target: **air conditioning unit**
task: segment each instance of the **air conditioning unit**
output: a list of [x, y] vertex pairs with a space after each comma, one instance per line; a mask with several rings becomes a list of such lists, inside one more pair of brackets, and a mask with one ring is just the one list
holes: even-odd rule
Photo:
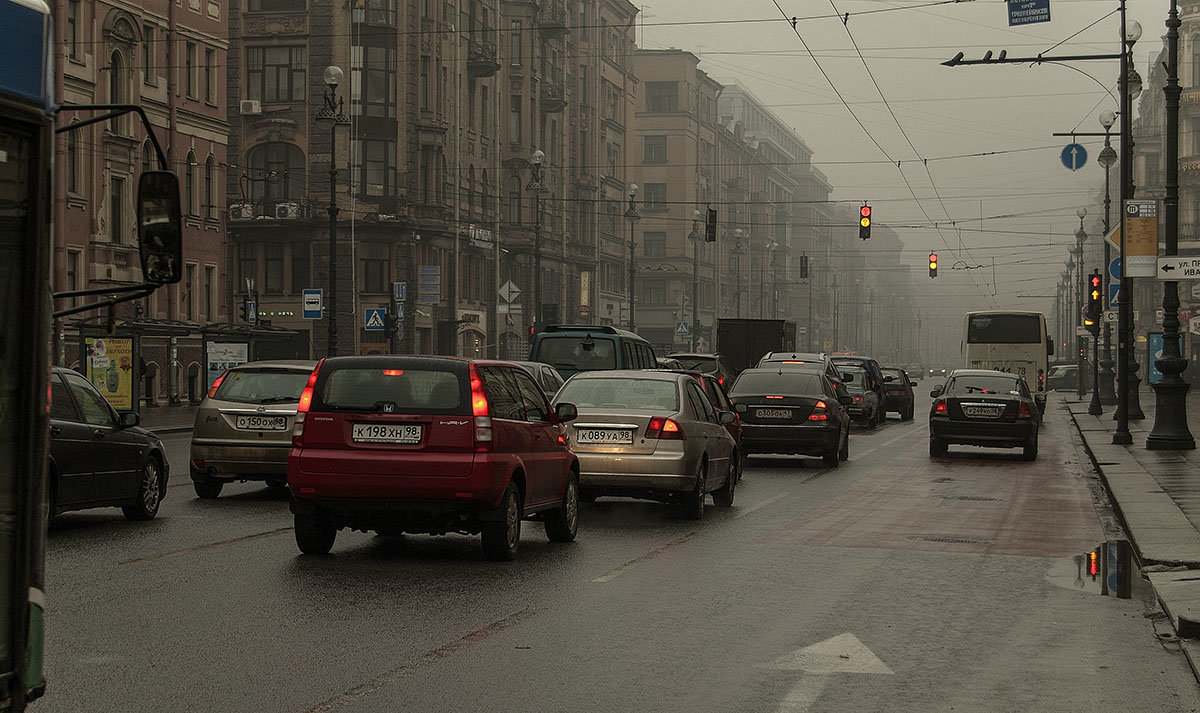
[[229, 220], [252, 220], [254, 217], [254, 208], [252, 204], [248, 203], [231, 204], [229, 211]]
[[262, 114], [261, 100], [240, 100], [240, 115], [258, 115]]
[[294, 219], [302, 218], [302, 211], [300, 205], [294, 202], [279, 203], [275, 209], [275, 215], [276, 219], [283, 219], [287, 220]]

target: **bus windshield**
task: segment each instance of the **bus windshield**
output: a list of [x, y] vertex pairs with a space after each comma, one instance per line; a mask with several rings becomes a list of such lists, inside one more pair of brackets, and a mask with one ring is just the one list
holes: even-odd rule
[[970, 316], [966, 337], [967, 343], [1018, 344], [1041, 344], [1042, 338], [1039, 315], [1029, 314], [982, 314]]
[[567, 369], [579, 371], [616, 369], [615, 341], [601, 338], [570, 336], [542, 338], [538, 344], [537, 352], [532, 360], [549, 364], [560, 369]]

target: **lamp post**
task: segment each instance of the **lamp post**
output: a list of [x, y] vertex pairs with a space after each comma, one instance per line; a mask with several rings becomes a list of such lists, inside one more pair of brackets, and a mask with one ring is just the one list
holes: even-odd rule
[[759, 263], [759, 318], [763, 318], [765, 314], [765, 266], [767, 259], [767, 254], [771, 252], [772, 258], [777, 245], [775, 241], [768, 239], [762, 249], [762, 256]]
[[[1132, 98], [1141, 91], [1140, 77], [1132, 81], [1137, 76], [1131, 65], [1132, 48], [1141, 35], [1140, 23], [1134, 22], [1127, 25], [1125, 1], [1120, 6], [1122, 49], [1120, 56], [1120, 204], [1122, 239], [1120, 243], [1120, 253], [1122, 268], [1126, 265], [1126, 240], [1125, 201], [1131, 199], [1133, 194], [1132, 176]], [[1131, 416], [1131, 402], [1137, 399], [1136, 384], [1132, 383], [1136, 365], [1133, 352], [1133, 323], [1131, 278], [1123, 273], [1119, 288], [1118, 377], [1119, 394], [1116, 415], [1117, 427], [1112, 438], [1112, 444], [1123, 445], [1132, 444], [1132, 436], [1127, 427]]]
[[735, 244], [734, 249], [730, 252], [733, 259], [736, 284], [735, 301], [735, 313], [738, 318], [742, 318], [742, 274], [740, 262], [745, 253], [742, 245], [742, 241], [744, 233], [742, 229], [738, 228], [734, 230]]
[[[1073, 259], [1078, 268], [1078, 272], [1073, 281], [1072, 288], [1073, 293], [1078, 294], [1077, 312], [1072, 314], [1073, 323], [1080, 324], [1084, 321], [1082, 317], [1084, 302], [1084, 292], [1082, 280], [1084, 262], [1083, 258], [1084, 254], [1083, 244], [1087, 237], [1083, 227], [1083, 221], [1086, 214], [1086, 208], [1077, 209], [1080, 225], [1075, 234], [1076, 244], [1071, 253]], [[1085, 396], [1085, 357], [1085, 352], [1080, 351], [1078, 357], [1077, 388], [1077, 397], [1081, 399]], [[1077, 341], [1081, 337], [1077, 336]]]
[[634, 299], [635, 291], [634, 285], [636, 272], [635, 259], [635, 225], [640, 219], [636, 205], [637, 184], [630, 184], [628, 191], [628, 207], [625, 213], [625, 217], [630, 227], [628, 276], [629, 328], [630, 332], [636, 332], [635, 309]]
[[[1104, 234], [1102, 238], [1104, 259], [1103, 276], [1103, 299], [1107, 305], [1110, 275], [1109, 268], [1111, 261], [1111, 247], [1107, 237], [1111, 230], [1110, 221], [1111, 194], [1110, 187], [1110, 168], [1117, 160], [1116, 151], [1111, 148], [1111, 128], [1117, 119], [1113, 111], [1104, 111], [1097, 117], [1105, 132], [1105, 145], [1097, 157], [1097, 162], [1105, 169], [1104, 226]], [[1100, 377], [1100, 404], [1108, 406], [1115, 405], [1117, 401], [1113, 379], [1114, 375], [1112, 368], [1114, 364], [1111, 349], [1111, 326], [1107, 320], [1103, 320], [1103, 355], [1100, 361], [1101, 372]]]
[[[1153, 387], [1156, 397], [1154, 426], [1146, 441], [1146, 448], [1156, 450], [1176, 450], [1195, 449], [1195, 441], [1187, 426], [1186, 399], [1189, 386], [1181, 377], [1188, 364], [1180, 352], [1178, 281], [1168, 281], [1164, 283], [1163, 302], [1163, 355], [1155, 363], [1163, 376]], [[1167, 80], [1164, 90], [1166, 101], [1166, 147], [1165, 164], [1168, 168], [1166, 178], [1165, 213], [1166, 227], [1164, 252], [1166, 256], [1178, 255], [1178, 125], [1181, 88], [1179, 84], [1178, 69], [1179, 20], [1176, 0], [1171, 0], [1168, 18], [1166, 22], [1168, 51]]]
[[[1091, 382], [1092, 392], [1088, 410], [1089, 415], [1102, 415], [1102, 409], [1099, 391], [1099, 320], [1102, 320], [1102, 315], [1092, 315], [1092, 324], [1087, 327], [1092, 337]], [[1083, 226], [1083, 220], [1087, 213], [1086, 208], [1080, 208], [1076, 211], [1080, 219], [1080, 227], [1076, 235], [1078, 243], [1080, 258], [1080, 282], [1082, 285], [1083, 267], [1082, 259], [1083, 253], [1083, 245], [1088, 237]], [[1083, 298], [1090, 309], [1090, 277], [1089, 283], [1084, 292]], [[1082, 373], [1079, 380], [1082, 389]]]
[[692, 242], [693, 252], [692, 298], [692, 322], [690, 330], [692, 350], [697, 351], [697, 337], [700, 329], [698, 311], [698, 260], [699, 246], [704, 236], [701, 227], [702, 213], [698, 210], [694, 210], [692, 220], [692, 229], [687, 238]]
[[540, 195], [547, 191], [542, 181], [545, 156], [544, 151], [537, 150], [532, 154], [530, 163], [531, 179], [525, 190], [533, 193], [535, 202], [533, 256], [533, 292], [532, 296], [533, 310], [533, 322], [535, 326], [535, 330], [541, 328], [541, 280], [542, 276], [541, 263], [541, 222]]
[[337, 66], [330, 66], [325, 69], [323, 77], [328, 89], [323, 96], [324, 105], [314, 119], [321, 124], [328, 124], [330, 128], [330, 159], [329, 178], [330, 200], [328, 211], [329, 215], [329, 237], [328, 294], [326, 298], [328, 306], [328, 319], [327, 356], [338, 356], [337, 315], [337, 219], [339, 210], [336, 201], [336, 183], [337, 173], [336, 150], [336, 130], [338, 126], [350, 125], [350, 121], [344, 113], [344, 99], [335, 95], [336, 88], [344, 78], [344, 72]]

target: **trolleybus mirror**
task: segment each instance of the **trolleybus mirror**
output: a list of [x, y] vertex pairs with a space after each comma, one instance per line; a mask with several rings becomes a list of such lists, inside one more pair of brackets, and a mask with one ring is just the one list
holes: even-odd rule
[[179, 183], [176, 175], [168, 171], [147, 171], [140, 176], [138, 189], [137, 214], [139, 248], [144, 282], [160, 285], [179, 283], [182, 275], [182, 239]]

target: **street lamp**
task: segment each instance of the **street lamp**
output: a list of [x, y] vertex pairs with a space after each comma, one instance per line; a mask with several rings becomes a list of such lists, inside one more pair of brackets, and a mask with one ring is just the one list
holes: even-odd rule
[[328, 66], [324, 72], [323, 79], [328, 88], [323, 97], [323, 107], [317, 114], [314, 120], [323, 125], [328, 125], [330, 129], [330, 159], [329, 178], [330, 202], [328, 210], [329, 216], [329, 229], [328, 302], [328, 319], [327, 356], [338, 356], [337, 315], [337, 219], [339, 210], [336, 201], [336, 183], [337, 173], [336, 150], [336, 127], [349, 125], [350, 121], [344, 113], [344, 99], [336, 95], [336, 89], [345, 77], [343, 72], [338, 66]]
[[[1122, 34], [1122, 49], [1120, 56], [1120, 204], [1122, 239], [1120, 243], [1120, 255], [1123, 271], [1127, 263], [1126, 256], [1127, 232], [1125, 202], [1133, 197], [1132, 148], [1132, 100], [1141, 92], [1141, 81], [1131, 63], [1133, 46], [1141, 35], [1141, 25], [1135, 21], [1127, 24], [1125, 2], [1121, 2], [1120, 11]], [[1128, 427], [1128, 420], [1136, 417], [1131, 402], [1137, 402], [1137, 385], [1133, 383], [1137, 365], [1134, 359], [1133, 340], [1132, 277], [1123, 273], [1119, 289], [1118, 363], [1118, 402], [1115, 416], [1117, 427], [1112, 438], [1112, 444], [1123, 445], [1133, 444]]]
[[694, 210], [692, 220], [692, 229], [687, 238], [692, 242], [693, 252], [692, 310], [691, 341], [693, 351], [697, 351], [697, 336], [699, 332], [698, 301], [698, 258], [699, 246], [704, 237], [704, 232], [701, 227], [702, 215], [699, 210]]
[[[1146, 448], [1157, 450], [1195, 450], [1195, 441], [1187, 426], [1186, 396], [1190, 386], [1181, 377], [1188, 364], [1180, 352], [1178, 281], [1164, 281], [1163, 302], [1163, 354], [1155, 363], [1163, 376], [1153, 387], [1156, 397], [1154, 426], [1146, 441]], [[1169, 257], [1178, 254], [1178, 148], [1180, 88], [1178, 73], [1179, 18], [1176, 0], [1171, 0], [1168, 18], [1166, 22], [1168, 51], [1167, 80], [1164, 92], [1166, 99], [1166, 148], [1165, 163], [1168, 167], [1164, 205], [1166, 225], [1164, 254]]]
[[734, 229], [735, 245], [731, 253], [733, 260], [736, 283], [735, 302], [735, 313], [738, 318], [742, 318], [742, 272], [740, 268], [741, 258], [746, 254], [743, 248], [742, 243], [744, 232], [741, 228]]
[[[1111, 147], [1111, 129], [1116, 120], [1116, 114], [1111, 111], [1100, 112], [1098, 119], [1105, 131], [1105, 145], [1097, 157], [1097, 161], [1105, 170], [1104, 216], [1104, 234], [1102, 238], [1104, 259], [1103, 276], [1103, 298], [1106, 305], [1110, 291], [1109, 287], [1111, 256], [1111, 247], [1107, 237], [1111, 231], [1110, 220], [1111, 194], [1110, 187], [1110, 169], [1118, 159], [1116, 151]], [[1103, 320], [1103, 355], [1100, 361], [1101, 372], [1100, 385], [1100, 404], [1110, 406], [1117, 402], [1112, 368], [1114, 364], [1111, 348], [1111, 326], [1107, 320]]]
[[[1101, 315], [1092, 315], [1092, 324], [1087, 327], [1092, 337], [1092, 356], [1091, 371], [1092, 393], [1088, 411], [1089, 415], [1102, 415], [1102, 409], [1099, 392], [1099, 322]], [[1086, 208], [1081, 208], [1076, 211], [1080, 221], [1080, 227], [1076, 234], [1078, 251], [1080, 256], [1080, 267], [1079, 282], [1082, 287], [1083, 265], [1083, 246], [1088, 236], [1082, 224], [1087, 213]], [[1081, 312], [1085, 305], [1090, 306], [1090, 277], [1089, 284], [1084, 290], [1081, 301]], [[1083, 373], [1079, 374], [1079, 397], [1083, 396]]]
[[767, 257], [767, 253], [771, 253], [773, 258], [773, 252], [778, 246], [775, 241], [768, 239], [764, 244], [761, 251], [762, 255], [759, 262], [759, 318], [763, 318], [765, 311], [765, 266]]
[[[1083, 243], [1086, 238], [1086, 234], [1083, 229], [1083, 220], [1086, 215], [1086, 208], [1081, 208], [1076, 211], [1080, 221], [1080, 226], [1075, 233], [1076, 245], [1069, 251], [1074, 263], [1078, 269], [1078, 273], [1072, 276], [1071, 285], [1072, 294], [1077, 295], [1076, 311], [1071, 314], [1072, 325], [1082, 325], [1083, 297], [1082, 277], [1083, 271]], [[1077, 349], [1077, 398], [1082, 399], [1085, 392], [1084, 381], [1085, 375], [1084, 352]], [[1077, 347], [1080, 336], [1076, 333]]]
[[533, 322], [535, 326], [535, 330], [541, 328], [541, 281], [542, 277], [541, 262], [541, 221], [540, 196], [547, 190], [542, 181], [545, 156], [544, 152], [540, 150], [535, 150], [531, 157], [531, 180], [526, 189], [534, 195], [535, 203], [533, 257]]
[[630, 184], [628, 191], [628, 207], [625, 213], [625, 217], [630, 227], [628, 277], [629, 281], [628, 290], [629, 312], [629, 328], [630, 332], [636, 332], [634, 297], [635, 293], [634, 286], [636, 270], [635, 259], [635, 225], [640, 219], [636, 205], [636, 197], [638, 190], [638, 184]]

